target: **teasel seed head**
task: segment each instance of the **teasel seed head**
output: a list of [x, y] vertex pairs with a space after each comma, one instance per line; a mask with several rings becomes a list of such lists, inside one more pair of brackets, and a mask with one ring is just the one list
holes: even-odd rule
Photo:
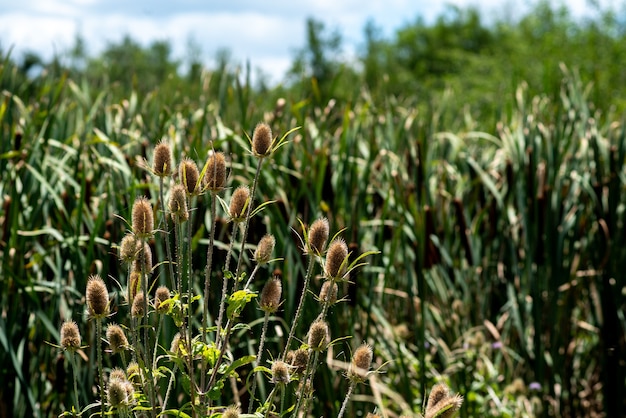
[[89, 316], [96, 318], [103, 318], [107, 316], [109, 312], [109, 295], [105, 283], [99, 275], [93, 275], [88, 278], [86, 290], [86, 298]]
[[253, 134], [252, 141], [252, 149], [253, 155], [259, 158], [263, 158], [268, 156], [272, 151], [271, 147], [273, 141], [271, 128], [267, 124], [263, 123], [259, 123], [256, 127]]
[[285, 385], [289, 383], [290, 379], [289, 372], [289, 366], [284, 361], [276, 360], [272, 365], [271, 372], [272, 370], [272, 382], [275, 384], [281, 384]]
[[245, 185], [241, 185], [234, 191], [230, 201], [229, 212], [231, 219], [235, 222], [239, 223], [244, 221], [246, 217], [246, 213], [250, 204], [250, 191], [249, 187]]
[[135, 199], [132, 210], [132, 227], [135, 235], [140, 238], [146, 238], [152, 234], [154, 227], [154, 217], [152, 205], [146, 197], [140, 197]]
[[78, 326], [75, 321], [66, 321], [61, 325], [60, 338], [60, 345], [64, 350], [72, 352], [80, 348], [81, 342], [81, 337]]
[[259, 264], [264, 264], [268, 263], [271, 259], [272, 253], [274, 249], [275, 244], [275, 240], [274, 236], [270, 234], [266, 234], [260, 241], [257, 246], [254, 256], [255, 261]]
[[[148, 274], [152, 272], [153, 264], [152, 256], [152, 252], [150, 246], [147, 242], [144, 242], [143, 249], [143, 253], [138, 253], [136, 258], [133, 264], [133, 271], [136, 271]], [[141, 262], [141, 261], [143, 261], [143, 267]]]
[[142, 317], [145, 315], [144, 306], [144, 301], [145, 297], [143, 292], [138, 292], [134, 298], [133, 301], [131, 308], [131, 315], [133, 318], [137, 318]]
[[291, 361], [289, 363], [292, 367], [295, 374], [299, 375], [303, 374], [306, 369], [309, 357], [309, 351], [303, 348], [299, 348], [299, 349], [291, 351], [292, 355]]
[[180, 333], [176, 333], [173, 338], [172, 342], [170, 346], [170, 352], [177, 354], [180, 352], [180, 348], [181, 338]]
[[128, 349], [128, 341], [123, 330], [119, 325], [115, 324], [109, 324], [106, 331], [106, 337], [109, 343], [109, 346], [113, 354], [124, 351], [124, 350]]
[[153, 171], [157, 176], [161, 177], [165, 177], [171, 175], [172, 171], [172, 155], [170, 145], [164, 141], [160, 141], [157, 145], [154, 150], [153, 165]]
[[337, 283], [332, 281], [328, 280], [323, 283], [323, 284], [320, 290], [319, 297], [319, 301], [322, 303], [326, 303], [329, 305], [333, 305], [337, 302], [338, 287]]
[[226, 168], [226, 161], [223, 152], [213, 152], [208, 159], [207, 169], [204, 176], [204, 187], [213, 193], [217, 193], [223, 190], [226, 184], [227, 173]]
[[326, 276], [330, 279], [335, 280], [342, 278], [345, 273], [346, 264], [344, 262], [348, 256], [348, 248], [345, 242], [342, 238], [335, 238], [329, 246], [326, 256], [325, 266], [324, 268]]
[[192, 159], [185, 157], [179, 165], [179, 176], [181, 183], [184, 187], [187, 195], [197, 195], [198, 193], [197, 187], [198, 183], [199, 175], [199, 171], [196, 163]]
[[156, 289], [155, 295], [155, 308], [157, 312], [162, 314], [167, 312], [169, 308], [169, 305], [162, 303], [171, 298], [170, 289], [166, 286], [161, 286]]
[[459, 394], [451, 395], [448, 386], [442, 383], [439, 383], [433, 387], [429, 396], [426, 408], [425, 418], [443, 417], [445, 418], [452, 417], [454, 414], [460, 407], [464, 399]]
[[137, 259], [138, 247], [138, 242], [134, 234], [126, 234], [122, 240], [119, 247], [119, 256], [122, 262], [127, 263], [131, 263]]
[[141, 372], [139, 366], [136, 362], [132, 361], [128, 364], [126, 371], [126, 373], [128, 380], [138, 385], [142, 384]]
[[327, 218], [323, 217], [316, 220], [311, 226], [308, 233], [308, 247], [311, 252], [316, 255], [320, 255], [323, 254], [329, 235], [329, 223]]
[[366, 418], [380, 418], [380, 415], [371, 413], [368, 412], [366, 416]]
[[110, 379], [107, 394], [108, 401], [111, 406], [117, 408], [129, 406], [128, 405], [127, 391], [123, 380], [115, 379]]
[[238, 407], [234, 406], [229, 406], [224, 412], [222, 415], [222, 418], [239, 418], [240, 414], [240, 411]]
[[135, 270], [130, 273], [128, 286], [130, 287], [130, 298], [131, 298], [128, 302], [131, 306], [138, 292], [141, 288], [142, 280], [142, 275], [140, 271]]
[[280, 301], [282, 290], [282, 283], [280, 279], [275, 277], [268, 280], [265, 285], [261, 293], [260, 298], [260, 306], [263, 311], [267, 313], [273, 313], [277, 311], [280, 305]]
[[112, 369], [109, 375], [109, 381], [116, 380], [125, 381], [127, 380], [125, 371], [120, 368], [116, 368], [118, 367]]
[[172, 220], [177, 223], [182, 223], [188, 220], [189, 216], [186, 194], [187, 192], [185, 186], [181, 184], [175, 184], [172, 188], [170, 192], [170, 197], [168, 203], [168, 207]]
[[354, 352], [351, 363], [348, 370], [348, 378], [355, 382], [363, 382], [370, 368], [372, 362], [373, 356], [373, 351], [371, 346], [367, 344], [363, 344]]
[[328, 324], [323, 320], [315, 320], [311, 325], [309, 330], [308, 337], [308, 344], [309, 348], [313, 351], [321, 351], [325, 350], [330, 341], [330, 338]]

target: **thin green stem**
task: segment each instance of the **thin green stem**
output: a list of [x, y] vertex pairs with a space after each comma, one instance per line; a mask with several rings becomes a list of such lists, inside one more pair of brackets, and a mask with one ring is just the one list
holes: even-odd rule
[[77, 365], [75, 359], [75, 354], [74, 350], [69, 352], [69, 357], [70, 367], [72, 368], [73, 374], [73, 382], [75, 402], [76, 411], [80, 413], [79, 396], [78, 388], [77, 384], [78, 378]]
[[337, 418], [342, 418], [345, 412], [347, 405], [352, 394], [354, 390], [356, 383], [353, 381], [351, 381], [350, 385], [347, 392]]
[[101, 404], [101, 417], [104, 418], [105, 416], [105, 404], [104, 381], [103, 365], [101, 345], [102, 335], [102, 318], [98, 317], [96, 319], [96, 341], [97, 363], [99, 379], [99, 388]]
[[154, 347], [152, 355], [153, 359], [152, 362], [152, 366], [156, 371], [157, 365], [157, 356], [159, 341], [159, 337], [162, 330], [164, 319], [163, 315], [157, 313], [158, 317], [158, 322], [156, 334]]
[[310, 280], [312, 274], [313, 268], [315, 261], [315, 256], [310, 254], [309, 258], [309, 262], [306, 273], [302, 292], [296, 311], [296, 313], [290, 330], [284, 350], [280, 359], [284, 360], [289, 349], [290, 344], [295, 332], [300, 317], [303, 304]]
[[190, 385], [190, 393], [192, 404], [192, 417], [196, 415], [195, 410], [196, 402], [195, 404], [196, 390], [195, 376], [193, 362], [192, 331], [192, 302], [193, 296], [192, 273], [192, 220], [193, 216], [192, 205], [192, 198], [190, 195], [188, 204], [189, 212], [189, 217], [187, 225], [187, 233], [186, 237], [187, 245], [187, 258], [185, 268], [187, 279], [187, 342]]
[[[212, 193], [211, 206], [211, 213], [212, 225], [210, 233], [209, 244], [207, 252], [207, 263], [205, 271], [204, 301], [203, 305], [202, 334], [202, 343], [206, 344], [208, 320], [209, 313], [208, 312], [210, 282], [212, 267], [216, 222], [216, 206], [217, 196]], [[201, 403], [204, 404], [205, 397], [204, 392], [205, 394], [206, 366], [207, 366], [206, 361], [202, 360], [201, 363], [201, 384], [202, 396]], [[226, 279], [224, 277], [224, 283], [226, 283]]]
[[[225, 303], [228, 291], [227, 289], [228, 283], [226, 274], [224, 274], [223, 281], [223, 285], [220, 304], [218, 313], [217, 328], [216, 344], [217, 346], [220, 342], [221, 335], [220, 331], [221, 323], [223, 319], [223, 315], [225, 310]], [[238, 224], [234, 222], [233, 226], [233, 230], [225, 263], [224, 272], [227, 272], [229, 268], [229, 264], [230, 260], [233, 250], [236, 234], [238, 228]], [[237, 280], [234, 280], [235, 284], [232, 287], [236, 287]]]
[[[269, 312], [265, 312], [264, 320], [259, 344], [259, 348], [257, 354], [257, 358], [255, 362], [256, 366], [260, 365], [262, 360], [264, 345], [266, 337], [269, 320]], [[252, 413], [255, 398], [254, 398], [258, 381], [262, 375], [258, 374], [258, 380], [256, 375], [253, 381], [250, 393], [250, 398], [248, 410], [248, 414]]]
[[151, 411], [153, 418], [156, 417], [156, 412], [155, 408], [156, 404], [156, 398], [153, 373], [151, 359], [149, 333], [151, 327], [149, 326], [148, 303], [149, 296], [148, 277], [145, 267], [146, 254], [145, 253], [145, 241], [143, 237], [140, 240], [140, 245], [141, 249], [140, 254], [141, 278], [142, 291], [144, 296], [143, 303], [143, 314], [144, 322], [143, 326], [144, 330], [144, 341], [143, 345], [144, 351], [144, 365], [147, 373], [148, 385], [151, 407]]
[[169, 381], [165, 396], [163, 400], [162, 409], [161, 413], [163, 413], [166, 409], [169, 397], [170, 396], [174, 381], [175, 381], [175, 377], [177, 369], [177, 365], [175, 363], [174, 366], [171, 372]]
[[173, 290], [175, 283], [172, 253], [169, 234], [168, 229], [167, 213], [166, 209], [167, 205], [165, 204], [164, 195], [164, 178], [159, 176], [159, 187], [160, 199], [163, 210], [162, 211], [161, 223], [162, 225], [161, 229], [164, 235], [166, 244], [166, 251], [170, 285]]

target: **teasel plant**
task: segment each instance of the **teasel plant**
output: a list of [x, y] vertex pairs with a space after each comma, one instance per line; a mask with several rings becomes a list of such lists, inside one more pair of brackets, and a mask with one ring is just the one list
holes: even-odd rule
[[100, 407], [101, 417], [105, 417], [105, 400], [103, 363], [101, 346], [102, 338], [102, 332], [103, 320], [109, 315], [109, 296], [107, 288], [102, 278], [98, 275], [92, 275], [88, 280], [85, 294], [87, 306], [87, 315], [96, 322], [96, 343], [94, 348], [96, 352], [97, 359], [98, 381], [100, 400]]

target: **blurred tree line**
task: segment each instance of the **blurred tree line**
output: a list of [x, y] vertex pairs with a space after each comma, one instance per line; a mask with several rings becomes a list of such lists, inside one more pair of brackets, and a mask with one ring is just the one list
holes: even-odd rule
[[[83, 39], [77, 35], [74, 47], [64, 55], [46, 63], [32, 51], [18, 58], [3, 54], [30, 83], [37, 83], [37, 72], [59, 71], [93, 86], [94, 94], [103, 89], [123, 94], [133, 90], [142, 95], [160, 93], [173, 98], [188, 98], [203, 90], [201, 74], [210, 74], [210, 94], [217, 98], [251, 89], [272, 94], [268, 97], [291, 96], [296, 101], [308, 98], [316, 104], [324, 104], [331, 98], [350, 100], [366, 90], [374, 99], [410, 95], [426, 102], [446, 90], [455, 91], [459, 110], [468, 107], [478, 120], [495, 121], [504, 112], [501, 97], [510, 97], [521, 82], [528, 82], [530, 95], [539, 93], [554, 97], [559, 95], [562, 77], [560, 62], [580, 73], [581, 79], [594, 85], [592, 101], [603, 110], [620, 113], [626, 108], [626, 72], [622, 69], [626, 59], [626, 20], [613, 10], [597, 10], [594, 17], [575, 19], [565, 7], [555, 8], [546, 0], [518, 19], [496, 19], [487, 24], [476, 9], [451, 6], [430, 25], [421, 18], [396, 30], [390, 38], [384, 38], [374, 22], [368, 23], [364, 29], [364, 41], [356, 59], [344, 59], [340, 32], [328, 28], [321, 22], [310, 18], [306, 23], [306, 43], [296, 55], [290, 71], [280, 85], [270, 85], [261, 74], [252, 86], [250, 82], [250, 68], [233, 62], [228, 51], [221, 51], [216, 58], [214, 68], [205, 69], [199, 47], [191, 42], [186, 60], [174, 59], [170, 42], [159, 40], [144, 47], [127, 36], [117, 43], [111, 43], [98, 57], [89, 56]], [[226, 91], [233, 84], [241, 88], [239, 92]]]

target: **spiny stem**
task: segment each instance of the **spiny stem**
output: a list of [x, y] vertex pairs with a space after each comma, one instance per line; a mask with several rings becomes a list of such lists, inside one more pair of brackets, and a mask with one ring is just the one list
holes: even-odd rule
[[[262, 360], [264, 345], [266, 337], [269, 319], [269, 312], [265, 312], [264, 320], [259, 344], [259, 348], [257, 353], [256, 366], [260, 365]], [[254, 402], [254, 398], [258, 381], [255, 375], [250, 393], [250, 398], [248, 410], [248, 414], [252, 413]]]
[[148, 307], [149, 290], [148, 283], [148, 276], [145, 267], [146, 254], [145, 253], [145, 242], [144, 238], [140, 238], [140, 249], [141, 283], [144, 296], [143, 304], [144, 330], [144, 341], [143, 345], [144, 349], [144, 363], [147, 373], [149, 393], [151, 404], [152, 417], [156, 417], [156, 412], [155, 408], [156, 404], [156, 399], [153, 374], [151, 360], [149, 336], [149, 332], [150, 328], [149, 324]]
[[309, 283], [312, 273], [315, 260], [315, 256], [311, 254], [309, 257], [309, 262], [306, 273], [302, 292], [297, 308], [295, 316], [288, 337], [284, 350], [280, 359], [284, 360], [289, 349], [290, 344], [295, 332], [300, 317], [303, 304], [308, 287]]
[[[211, 206], [211, 213], [212, 225], [210, 233], [209, 245], [207, 252], [207, 263], [205, 271], [204, 302], [204, 307], [202, 323], [202, 343], [206, 344], [208, 316], [208, 311], [209, 295], [213, 253], [216, 223], [216, 206], [217, 196], [212, 193]], [[206, 390], [205, 386], [206, 374], [206, 361], [201, 361], [201, 385], [200, 387], [203, 393], [201, 403], [204, 404], [205, 396], [204, 394]], [[226, 280], [224, 277], [224, 281], [226, 284]]]
[[96, 341], [97, 363], [99, 379], [99, 388], [101, 403], [101, 417], [104, 418], [105, 416], [105, 405], [104, 382], [103, 365], [101, 345], [102, 333], [102, 320], [99, 316], [96, 320]]
[[337, 418], [342, 418], [343, 414], [344, 414], [349, 400], [355, 387], [355, 383], [356, 382], [352, 381], [349, 387], [340, 410]]
[[160, 199], [163, 210], [161, 219], [162, 229], [165, 238], [168, 269], [169, 273], [170, 285], [173, 290], [175, 283], [172, 253], [169, 234], [167, 231], [168, 224], [167, 217], [166, 204], [164, 198], [164, 178], [159, 176], [159, 187]]
[[72, 367], [73, 375], [73, 380], [74, 392], [76, 411], [78, 412], [80, 411], [79, 400], [79, 395], [77, 387], [78, 374], [77, 369], [77, 365], [75, 361], [75, 353], [73, 352], [69, 352], [69, 356], [70, 366]]
[[192, 206], [192, 198], [190, 195], [188, 204], [189, 212], [189, 217], [187, 227], [187, 263], [185, 267], [187, 278], [187, 308], [188, 312], [187, 325], [187, 335], [189, 375], [190, 381], [190, 395], [192, 403], [192, 416], [195, 416], [195, 398], [196, 394], [195, 381], [195, 375], [193, 365], [192, 329], [192, 301], [193, 297], [192, 274], [192, 225], [193, 211], [191, 210]]
[[[220, 343], [221, 336], [220, 329], [223, 318], [225, 307], [225, 303], [228, 291], [227, 289], [228, 283], [226, 275], [224, 273], [223, 280], [223, 285], [220, 304], [218, 314], [217, 327], [216, 346]], [[228, 252], [225, 263], [224, 272], [227, 272], [229, 268], [229, 264], [233, 249], [236, 236], [236, 233], [238, 228], [238, 224], [234, 223]], [[233, 286], [235, 289], [237, 281], [235, 276], [234, 284]]]
[[173, 386], [173, 382], [175, 381], [175, 376], [177, 369], [177, 364], [174, 364], [174, 366], [171, 373], [168, 385], [165, 396], [163, 400], [162, 410], [161, 413], [163, 413], [166, 409], [168, 400]]

